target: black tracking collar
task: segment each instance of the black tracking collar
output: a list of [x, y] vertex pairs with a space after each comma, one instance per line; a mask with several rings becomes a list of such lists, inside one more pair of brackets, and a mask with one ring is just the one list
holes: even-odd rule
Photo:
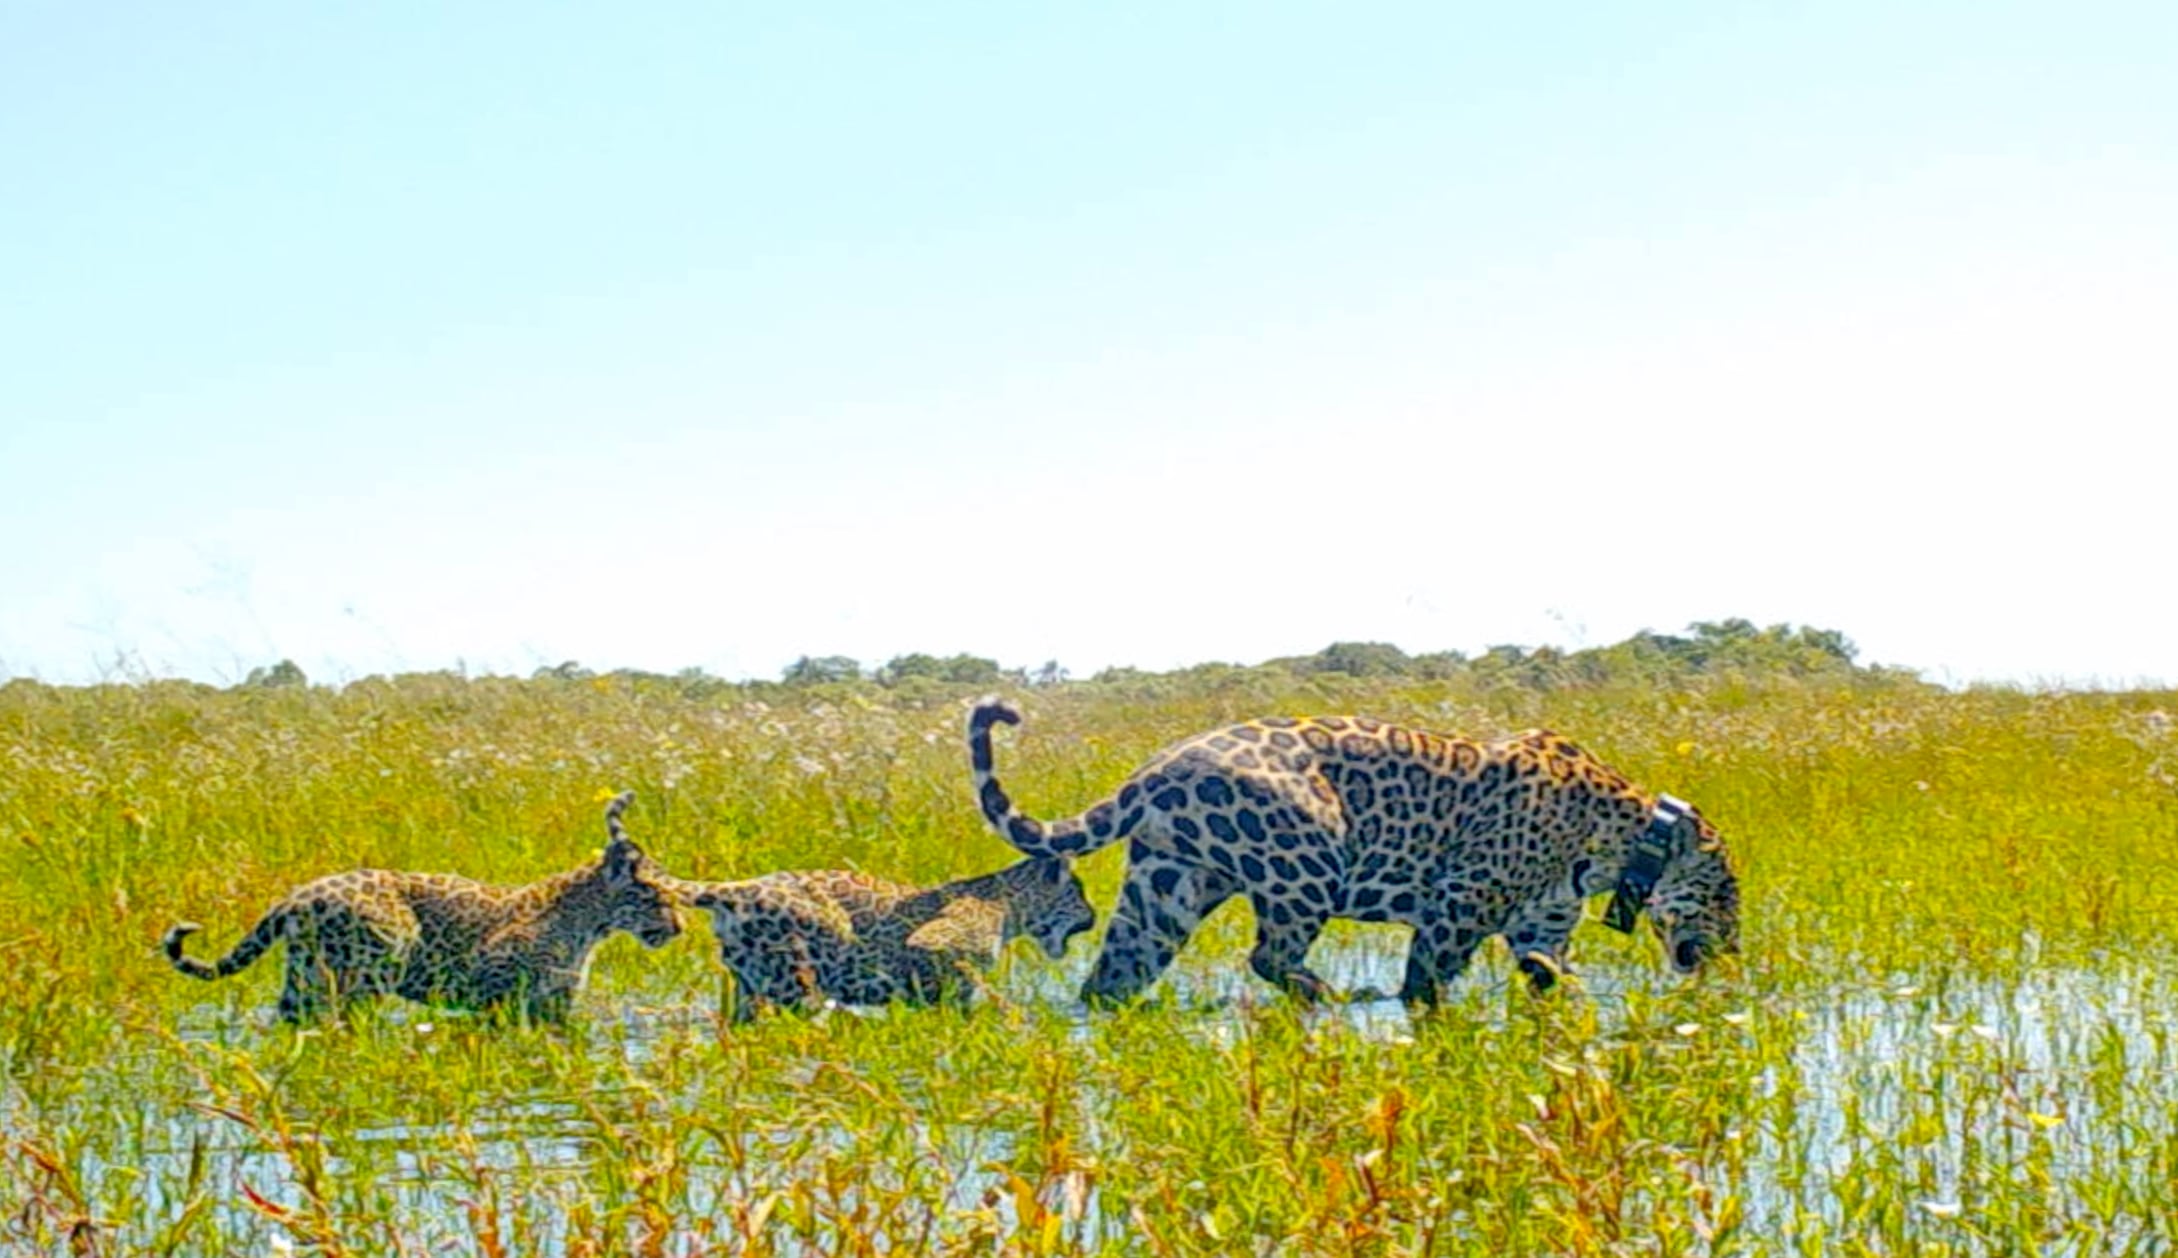
[[1606, 926], [1629, 934], [1675, 847], [1681, 827], [1689, 821], [1691, 810], [1688, 804], [1670, 795], [1660, 795], [1648, 824], [1633, 841], [1631, 851], [1622, 869], [1604, 919]]

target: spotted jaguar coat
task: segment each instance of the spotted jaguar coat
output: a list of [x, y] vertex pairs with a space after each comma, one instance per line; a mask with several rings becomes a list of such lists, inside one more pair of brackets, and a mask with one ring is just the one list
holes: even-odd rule
[[865, 874], [834, 870], [778, 872], [742, 881], [677, 884], [684, 902], [709, 913], [725, 967], [735, 980], [727, 1011], [735, 1020], [746, 1020], [763, 1006], [812, 1009], [829, 1000], [852, 1005], [967, 1003], [978, 976], [994, 965], [1006, 940], [1030, 937], [1053, 959], [1063, 957], [1070, 939], [1094, 925], [1094, 914], [1068, 861], [1047, 857], [1021, 860], [1004, 869], [926, 889], [884, 881]]
[[184, 940], [202, 928], [188, 921], [168, 930], [162, 944], [174, 968], [195, 979], [218, 980], [242, 971], [278, 942], [287, 945], [285, 975], [277, 1010], [282, 1021], [297, 1022], [368, 999], [386, 996], [470, 1009], [508, 1008], [536, 1020], [564, 1019], [596, 945], [615, 931], [627, 931], [653, 949], [676, 937], [681, 928], [675, 904], [656, 865], [618, 831], [618, 817], [633, 795], [623, 794], [606, 809], [610, 839], [597, 861], [527, 886], [493, 886], [455, 875], [365, 869], [323, 877], [298, 887], [272, 907], [225, 957], [208, 964], [185, 955]]
[[[1128, 873], [1083, 997], [1096, 1002], [1125, 1001], [1156, 980], [1206, 915], [1232, 896], [1247, 896], [1258, 923], [1250, 964], [1259, 977], [1306, 998], [1328, 992], [1305, 962], [1310, 946], [1331, 917], [1414, 927], [1401, 993], [1408, 1002], [1434, 1003], [1487, 936], [1503, 936], [1538, 991], [1566, 970], [1564, 949], [1586, 897], [1617, 889], [1629, 909], [1645, 908], [1674, 968], [1690, 972], [1712, 953], [1737, 947], [1737, 880], [1721, 837], [1697, 812], [1671, 810], [1563, 736], [1539, 730], [1490, 744], [1352, 717], [1278, 718], [1247, 722], [1187, 738], [1161, 751], [1106, 798], [1078, 815], [1047, 823], [1018, 810], [995, 774], [991, 726], [1020, 722], [1017, 710], [993, 698], [975, 707], [968, 726], [969, 750], [980, 809], [993, 829], [1026, 855], [1074, 856], [1126, 841]], [[1630, 883], [1637, 846], [1657, 835], [1653, 886]]]

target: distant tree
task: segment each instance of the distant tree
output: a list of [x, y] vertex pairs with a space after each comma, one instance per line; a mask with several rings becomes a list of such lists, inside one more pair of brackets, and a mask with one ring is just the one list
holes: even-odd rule
[[944, 663], [935, 656], [924, 653], [910, 653], [893, 657], [875, 671], [874, 677], [880, 684], [890, 687], [899, 685], [911, 678], [942, 679]]
[[538, 680], [551, 679], [565, 681], [580, 681], [592, 679], [595, 674], [574, 660], [567, 660], [555, 666], [540, 667], [532, 674], [532, 678]]
[[302, 669], [290, 660], [284, 658], [273, 665], [254, 667], [242, 683], [244, 688], [258, 689], [297, 688], [307, 686], [307, 678]]
[[1340, 642], [1332, 644], [1313, 657], [1312, 671], [1342, 674], [1361, 677], [1402, 675], [1408, 670], [1409, 658], [1403, 650], [1393, 644], [1374, 642]]
[[995, 660], [960, 653], [943, 659], [927, 654], [915, 653], [895, 657], [876, 670], [875, 679], [885, 686], [896, 686], [913, 677], [960, 685], [992, 685], [1004, 680], [1005, 675]]
[[1461, 652], [1448, 650], [1411, 656], [1408, 661], [1408, 671], [1415, 677], [1430, 680], [1447, 680], [1458, 676], [1467, 671], [1468, 664], [1465, 656]]
[[1743, 618], [1729, 618], [1722, 621], [1698, 621], [1689, 625], [1689, 630], [1699, 640], [1715, 643], [1750, 640], [1760, 637], [1760, 632], [1752, 622]]
[[1849, 664], [1855, 660], [1859, 652], [1857, 646], [1841, 631], [1814, 628], [1803, 626], [1797, 631], [1802, 646]]
[[862, 677], [859, 661], [844, 656], [809, 657], [805, 655], [799, 658], [785, 669], [781, 679], [786, 685], [799, 686], [856, 681]]
[[1540, 689], [1563, 685], [1579, 677], [1580, 671], [1560, 648], [1544, 644], [1528, 653], [1519, 670], [1521, 679], [1527, 685]]
[[1006, 679], [1006, 675], [999, 667], [995, 660], [958, 653], [944, 661], [944, 680], [958, 684], [971, 685], [983, 685], [996, 684]]
[[1052, 659], [1028, 673], [1027, 681], [1030, 686], [1047, 687], [1055, 686], [1067, 680], [1069, 673], [1056, 659]]
[[1516, 667], [1523, 662], [1527, 654], [1524, 648], [1511, 644], [1490, 645], [1476, 661], [1478, 668], [1493, 671], [1501, 671]]
[[1743, 617], [1691, 623], [1682, 637], [1644, 630], [1616, 645], [1581, 654], [1594, 656], [1593, 674], [1618, 678], [1656, 680], [1704, 675], [1772, 673], [1797, 676], [1853, 672], [1857, 647], [1838, 631], [1778, 624], [1762, 629]]
[[675, 688], [688, 697], [701, 699], [734, 689], [734, 683], [710, 674], [701, 667], [692, 666], [682, 669], [674, 675], [673, 682]]
[[1703, 651], [1702, 665], [1712, 668], [1722, 667], [1751, 672], [1771, 671], [1803, 674], [1851, 669], [1858, 648], [1841, 632], [1780, 623], [1760, 629], [1745, 619], [1735, 618], [1717, 622], [1696, 622], [1688, 627]]

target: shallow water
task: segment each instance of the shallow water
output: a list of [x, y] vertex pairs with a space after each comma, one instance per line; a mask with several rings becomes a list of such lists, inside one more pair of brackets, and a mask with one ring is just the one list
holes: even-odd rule
[[[2106, 968], [2038, 970], [2004, 980], [1932, 974], [1845, 978], [1819, 993], [1747, 993], [1747, 1006], [1667, 1030], [1693, 1052], [1705, 1037], [1782, 1036], [1790, 1045], [1758, 1073], [1733, 1182], [1750, 1236], [1850, 1234], [1864, 1181], [1911, 1184], [1915, 1197], [1903, 1203], [1938, 1241], [1967, 1208], [2035, 1190], [2058, 1216], [2092, 1216], [2099, 1228], [2091, 1239], [2052, 1238], [2045, 1253], [2090, 1253], [2115, 1240], [2153, 1238], [2155, 1222], [2123, 1199], [2087, 1204], [2067, 1185], [2121, 1181], [2138, 1169], [2113, 1164], [2115, 1123], [2142, 1124], [2149, 1140], [2178, 1141], [2170, 1093], [2160, 1082], [2176, 1069], [2169, 1020], [2178, 992], [2163, 966], [2114, 962]], [[469, 1113], [458, 1129], [420, 1121], [347, 1128], [323, 1162], [328, 1177], [365, 1177], [410, 1235], [475, 1253], [469, 1210], [481, 1172], [518, 1172], [534, 1252], [559, 1253], [598, 1159], [626, 1157], [593, 1108], [542, 1093]], [[865, 1187], [908, 1191], [936, 1218], [987, 1203], [1008, 1218], [1001, 1167], [1015, 1151], [1010, 1131], [930, 1119], [874, 1145], [869, 1134], [822, 1126], [763, 1131], [687, 1167], [683, 1203], [698, 1216], [720, 1213], [761, 1187], [845, 1161], [865, 1165]], [[124, 1164], [85, 1158], [90, 1197], [126, 1203], [137, 1225], [176, 1217], [189, 1195], [191, 1161], [201, 1163], [197, 1185], [240, 1186], [296, 1209], [294, 1158], [238, 1125], [188, 1110], [146, 1114]], [[1248, 1020], [1278, 1001], [1231, 950], [1181, 957], [1159, 996], [1205, 1042], [1222, 1046], [1248, 1034]], [[719, 1033], [701, 999], [675, 1008], [623, 1010], [589, 1032], [616, 1042], [635, 1075], [662, 1054], [697, 1051]], [[1561, 1000], [1593, 1003], [1600, 1041], [1631, 1035], [1636, 1008], [1682, 981], [1643, 966], [1591, 964]], [[1376, 929], [1327, 937], [1311, 960], [1341, 990], [1396, 988], [1403, 960], [1403, 933]], [[1422, 1032], [1396, 999], [1364, 999], [1303, 1014], [1310, 1035], [1350, 1036], [1398, 1050]], [[1086, 1038], [1097, 1024], [1072, 998], [1091, 958], [1080, 948], [1062, 967], [1018, 958], [999, 979], [1004, 997], [1064, 1009]], [[1521, 981], [1499, 955], [1465, 977], [1443, 1016], [1503, 1026], [1521, 1006], [1504, 992]], [[208, 1004], [183, 1021], [182, 1039], [247, 1048], [277, 1034]], [[202, 1202], [237, 1240], [267, 1244], [278, 1229], [230, 1190]], [[76, 1122], [94, 1122], [130, 1103], [107, 1089], [130, 1087], [124, 1067], [75, 1098]], [[388, 1008], [387, 1025], [427, 1037], [445, 1020], [430, 1010]], [[1095, 1111], [1116, 1099], [1091, 1089], [1077, 1100], [1087, 1144], [1099, 1141]], [[829, 1011], [824, 1017], [884, 1020], [938, 1017], [911, 1010]], [[702, 1094], [644, 1098], [670, 1112], [700, 1113]], [[0, 1099], [0, 1131], [9, 1131], [29, 1108], [15, 1093]], [[920, 1093], [913, 1078], [889, 1081], [906, 1097]], [[1094, 1190], [1074, 1204], [1099, 1219]], [[50, 1099], [42, 1105], [44, 1127], [59, 1125]]]
[[[1899, 1206], [1926, 1221], [1930, 1239], [1971, 1245], [1971, 1233], [1950, 1230], [1968, 1203], [2025, 1188], [2052, 1214], [2094, 1215], [2094, 1230], [2047, 1240], [2043, 1254], [2102, 1253], [2140, 1242], [2155, 1252], [2178, 1249], [2178, 1238], [2157, 1232], [2170, 1221], [2150, 1208], [2083, 1209], [2066, 1183], [2115, 1183], [2128, 1173], [2112, 1143], [2116, 1124], [2131, 1121], [2178, 1145], [2178, 1096], [2160, 1081], [2178, 1077], [2172, 1030], [2178, 983], [2169, 965], [2127, 960], [2104, 968], [2050, 967], [2004, 977], [1912, 974], [1845, 978], [1816, 993], [1749, 994], [1747, 1005], [1706, 1024], [1682, 1023], [1670, 1029], [1692, 1052], [1697, 1037], [1745, 1035], [1787, 1013], [1792, 1050], [1757, 1078], [1757, 1094], [1786, 1116], [1782, 1123], [1749, 1122], [1741, 1134], [1751, 1152], [1736, 1183], [1746, 1234], [1759, 1238], [1851, 1233], [1855, 1177], [1910, 1181], [1920, 1191]], [[1419, 1031], [1409, 1010], [1392, 996], [1404, 969], [1404, 932], [1370, 929], [1324, 940], [1311, 956], [1312, 966], [1340, 991], [1380, 993], [1306, 1014], [1317, 1032], [1409, 1045]], [[1165, 981], [1169, 1000], [1195, 1017], [1199, 1034], [1218, 1043], [1240, 1039], [1251, 1011], [1276, 1000], [1236, 956], [1227, 964], [1183, 957]], [[1584, 966], [1563, 1000], [1593, 1001], [1605, 1042], [1624, 1033], [1629, 1004], [1666, 993], [1680, 980], [1656, 968]], [[1522, 1003], [1504, 997], [1526, 983], [1501, 953], [1478, 961], [1447, 999], [1450, 1017], [1504, 1029]], [[1994, 1103], [1983, 1081], [2001, 1081]]]

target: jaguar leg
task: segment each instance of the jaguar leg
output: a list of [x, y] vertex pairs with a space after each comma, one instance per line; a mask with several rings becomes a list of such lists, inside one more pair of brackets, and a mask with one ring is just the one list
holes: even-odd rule
[[1260, 977], [1299, 999], [1312, 1004], [1334, 994], [1327, 982], [1305, 966], [1307, 954], [1328, 919], [1328, 914], [1289, 902], [1268, 904], [1257, 902], [1257, 941], [1249, 959], [1252, 970]]
[[1137, 996], [1162, 974], [1206, 915], [1239, 890], [1229, 875], [1146, 850], [1136, 845], [1118, 903], [1111, 916], [1098, 959], [1080, 994], [1091, 1005], [1107, 1006], [1123, 1003]]
[[1400, 997], [1411, 1006], [1435, 1006], [1442, 998], [1443, 990], [1463, 972], [1488, 932], [1481, 926], [1479, 911], [1472, 905], [1455, 904], [1427, 916], [1416, 925], [1410, 945]]
[[1519, 967], [1527, 977], [1532, 991], [1538, 995], [1550, 991], [1562, 976], [1571, 973], [1565, 958], [1566, 945], [1580, 916], [1580, 903], [1576, 898], [1540, 900], [1520, 909], [1506, 925], [1503, 934]]
[[552, 987], [533, 990], [527, 993], [521, 1005], [528, 1019], [535, 1023], [548, 1026], [563, 1024], [571, 1012], [573, 1001], [572, 988]]
[[278, 1002], [277, 1011], [280, 1022], [292, 1025], [314, 1020], [333, 1004], [333, 986], [331, 972], [312, 958], [291, 956], [285, 968], [281, 993]]
[[777, 964], [773, 957], [753, 964], [745, 960], [727, 965], [721, 987], [721, 1009], [727, 1021], [734, 1024], [743, 1024], [755, 1020], [761, 1010], [771, 1007], [803, 1008], [806, 989], [790, 967]]

